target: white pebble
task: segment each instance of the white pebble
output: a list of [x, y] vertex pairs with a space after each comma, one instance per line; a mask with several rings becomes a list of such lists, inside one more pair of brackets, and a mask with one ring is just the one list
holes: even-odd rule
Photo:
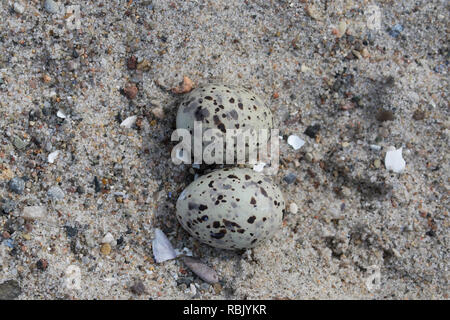
[[257, 172], [262, 172], [264, 167], [267, 164], [263, 163], [258, 163], [260, 164], [256, 164], [253, 166], [253, 170]]
[[60, 110], [58, 110], [57, 113], [57, 117], [64, 119], [66, 118], [66, 115]]
[[296, 150], [300, 149], [305, 143], [306, 142], [299, 137], [295, 135], [290, 135], [287, 140], [287, 143], [290, 145]]
[[110, 244], [114, 242], [115, 239], [114, 238], [112, 234], [108, 232], [103, 238], [101, 242], [102, 243], [106, 243]]
[[131, 116], [127, 118], [120, 124], [121, 127], [130, 128], [134, 125], [137, 119], [137, 116]]
[[55, 1], [51, 0], [45, 0], [44, 5], [45, 10], [50, 13], [57, 13], [59, 9], [59, 6]]
[[176, 253], [173, 248], [170, 242], [164, 233], [160, 229], [156, 228], [155, 231], [155, 237], [153, 240], [152, 245], [154, 257], [156, 262], [159, 263], [176, 258]]
[[296, 214], [298, 212], [298, 208], [297, 204], [292, 202], [289, 207], [289, 211], [294, 214]]
[[406, 164], [406, 163], [402, 156], [402, 148], [391, 150], [391, 147], [390, 150], [386, 152], [385, 161], [385, 165], [386, 169], [392, 171], [396, 173], [400, 173], [404, 171]]
[[377, 151], [381, 150], [381, 146], [373, 144], [371, 144], [370, 147], [371, 150]]
[[14, 4], [14, 11], [19, 14], [22, 14], [25, 10], [24, 6], [17, 2], [15, 3]]
[[48, 155], [48, 162], [50, 163], [54, 163], [54, 162], [59, 154], [59, 150], [57, 150], [53, 152]]
[[46, 214], [47, 214], [47, 210], [45, 206], [27, 206], [23, 208], [22, 215], [23, 218], [26, 219], [30, 220], [41, 219], [45, 218]]

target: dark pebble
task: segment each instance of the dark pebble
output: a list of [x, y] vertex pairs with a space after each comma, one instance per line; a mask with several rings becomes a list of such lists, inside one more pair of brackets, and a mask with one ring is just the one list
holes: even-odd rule
[[81, 195], [82, 193], [83, 195], [85, 191], [83, 187], [81, 186], [77, 186], [76, 191], [77, 193]]
[[426, 113], [425, 115], [425, 111], [418, 109], [414, 112], [413, 117], [413, 119], [417, 121], [425, 119]]
[[78, 229], [75, 227], [68, 226], [64, 226], [67, 236], [71, 238], [76, 236], [78, 232]]
[[384, 109], [380, 109], [377, 114], [376, 117], [377, 120], [381, 122], [388, 121], [390, 121], [394, 119], [394, 115], [392, 111]]
[[9, 187], [11, 191], [16, 193], [18, 194], [22, 194], [25, 187], [25, 183], [21, 178], [15, 177], [9, 181]]
[[297, 178], [295, 174], [294, 173], [290, 173], [286, 175], [283, 179], [286, 183], [290, 184], [294, 182], [295, 180], [296, 182], [296, 178]]
[[37, 261], [36, 265], [39, 270], [44, 271], [47, 269], [48, 265], [48, 263], [46, 259], [39, 259], [41, 260]]
[[97, 177], [98, 176], [95, 176], [93, 182], [96, 194], [97, 193], [101, 191], [101, 186], [99, 181]]
[[315, 125], [308, 126], [304, 133], [308, 136], [312, 138], [316, 138], [317, 135], [320, 130], [320, 126], [319, 124], [315, 124]]
[[8, 200], [3, 200], [3, 202], [0, 208], [1, 209], [0, 212], [2, 212], [4, 214], [8, 214], [14, 210], [16, 205], [14, 201], [7, 199]]
[[145, 286], [142, 281], [138, 280], [130, 287], [130, 291], [135, 294], [137, 295], [141, 295], [147, 292]]
[[8, 280], [0, 284], [0, 300], [12, 300], [18, 297], [21, 293], [21, 289], [18, 282], [15, 280]]
[[127, 63], [127, 68], [130, 70], [135, 70], [137, 66], [137, 58], [134, 56], [132, 56], [128, 58]]

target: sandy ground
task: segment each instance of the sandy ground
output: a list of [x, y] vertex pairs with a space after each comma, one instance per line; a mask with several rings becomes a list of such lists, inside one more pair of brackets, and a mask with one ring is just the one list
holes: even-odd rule
[[[0, 298], [43, 299], [449, 299], [449, 251], [448, 184], [449, 180], [448, 35], [449, 8], [445, 1], [296, 1], [67, 1], [66, 5], [80, 4], [79, 29], [73, 29], [66, 9], [52, 14], [38, 1], [14, 1], [0, 0]], [[171, 135], [180, 96], [167, 91], [179, 84], [186, 75], [197, 85], [214, 81], [251, 88], [269, 104], [284, 138], [280, 145], [281, 168], [274, 180], [282, 187], [287, 203], [298, 205], [298, 213], [287, 212], [280, 232], [265, 244], [243, 253], [213, 249], [192, 239], [175, 220], [175, 202], [182, 189], [194, 179], [195, 170], [188, 166], [176, 166], [170, 161]], [[163, 229], [176, 249], [186, 248], [217, 272], [221, 281], [213, 287], [192, 274], [179, 259], [155, 264], [151, 244], [155, 227]], [[402, 147], [406, 168], [403, 173], [388, 172], [383, 159], [389, 146]], [[286, 143], [286, 135], [298, 134], [307, 143], [296, 151]], [[367, 24], [371, 4], [379, 8], [380, 26]], [[131, 128], [119, 127], [121, 121], [136, 114], [138, 122]], [[122, 94], [129, 84], [137, 85], [137, 96], [131, 99]], [[317, 124], [321, 126], [315, 138], [304, 134], [306, 127]], [[39, 206], [44, 210], [29, 220], [30, 206]], [[110, 247], [100, 243], [108, 232], [115, 238]], [[48, 154], [60, 150], [53, 163], [48, 163]], [[292, 172], [296, 178], [291, 184], [283, 179]]]

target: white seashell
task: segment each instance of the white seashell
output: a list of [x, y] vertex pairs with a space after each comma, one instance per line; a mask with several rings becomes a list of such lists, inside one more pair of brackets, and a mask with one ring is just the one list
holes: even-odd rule
[[156, 262], [159, 263], [176, 258], [176, 253], [173, 248], [170, 242], [164, 233], [160, 229], [156, 228], [155, 231], [155, 237], [153, 240], [152, 245], [154, 257]]
[[306, 142], [299, 137], [295, 135], [290, 135], [287, 140], [287, 143], [290, 145], [296, 150], [300, 149], [305, 143]]
[[64, 119], [66, 119], [66, 115], [60, 110], [58, 110], [57, 113], [57, 117]]
[[48, 156], [48, 162], [50, 163], [54, 163], [54, 162], [59, 154], [59, 150], [55, 150], [57, 151], [51, 152]]
[[396, 173], [400, 173], [404, 171], [406, 164], [406, 163], [402, 156], [402, 148], [395, 150], [395, 147], [394, 150], [391, 150], [387, 151], [385, 158], [385, 163], [386, 169], [392, 171]]
[[130, 128], [134, 125], [137, 119], [137, 116], [133, 115], [135, 116], [131, 116], [125, 119], [120, 125], [121, 127]]
[[257, 172], [262, 172], [264, 168], [264, 167], [266, 164], [261, 162], [261, 163], [256, 164], [253, 166], [253, 170]]

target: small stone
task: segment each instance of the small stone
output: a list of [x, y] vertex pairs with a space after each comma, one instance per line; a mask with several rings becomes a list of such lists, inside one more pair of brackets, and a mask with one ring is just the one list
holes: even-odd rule
[[30, 220], [41, 219], [45, 218], [47, 214], [47, 210], [45, 206], [26, 206], [25, 208], [24, 206], [22, 213], [22, 217], [27, 220]]
[[128, 58], [127, 63], [127, 68], [130, 70], [135, 70], [137, 67], [137, 60], [136, 56], [132, 56]]
[[344, 186], [341, 189], [341, 194], [345, 197], [350, 197], [351, 195], [351, 191], [348, 187]]
[[72, 227], [68, 225], [64, 226], [64, 228], [68, 237], [71, 238], [72, 238], [76, 237], [78, 233], [78, 229], [76, 227]]
[[24, 150], [28, 144], [29, 143], [23, 140], [17, 136], [15, 136], [13, 142], [14, 146], [19, 150]]
[[298, 207], [296, 203], [291, 203], [289, 207], [289, 211], [293, 214], [296, 214], [298, 211]]
[[51, 78], [48, 74], [44, 74], [42, 77], [42, 79], [44, 83], [48, 83], [51, 82], [52, 79]]
[[155, 117], [161, 120], [162, 118], [163, 120], [165, 115], [163, 109], [160, 107], [156, 107], [151, 110], [151, 111]]
[[222, 289], [222, 287], [220, 283], [215, 283], [213, 286], [214, 291], [216, 295], [219, 295], [221, 293]]
[[15, 280], [8, 280], [1, 283], [0, 284], [0, 300], [12, 300], [17, 298], [22, 292], [18, 282]]
[[305, 160], [309, 162], [313, 162], [314, 158], [312, 154], [312, 153], [309, 152], [305, 154]]
[[64, 199], [65, 195], [62, 189], [58, 186], [54, 186], [50, 188], [47, 193], [48, 197], [54, 200], [59, 201]]
[[376, 167], [377, 169], [380, 168], [381, 164], [381, 161], [378, 159], [377, 158], [374, 162], [375, 169]]
[[82, 194], [84, 194], [85, 190], [83, 186], [77, 186], [76, 191], [77, 193], [81, 195]]
[[102, 243], [106, 243], [110, 244], [115, 241], [115, 240], [112, 234], [108, 232], [103, 238], [101, 242]]
[[151, 66], [151, 64], [148, 60], [144, 59], [142, 61], [137, 64], [137, 70], [143, 71], [147, 71], [150, 70]]
[[178, 94], [186, 93], [191, 91], [193, 87], [193, 83], [191, 79], [186, 76], [183, 77], [183, 82], [177, 87], [172, 89], [172, 92]]
[[413, 115], [413, 119], [417, 121], [425, 119], [426, 115], [425, 111], [421, 110], [422, 109], [419, 109], [415, 110], [415, 111]]
[[16, 205], [15, 202], [9, 199], [7, 200], [2, 200], [4, 201], [1, 206], [0, 209], [0, 211], [4, 214], [8, 214], [14, 210]]
[[290, 173], [286, 175], [283, 179], [286, 183], [290, 184], [294, 182], [294, 180], [295, 182], [297, 177], [294, 173]]
[[312, 125], [308, 126], [304, 133], [308, 136], [312, 138], [316, 138], [317, 135], [320, 130], [320, 125], [318, 124], [314, 124], [316, 125]]
[[44, 9], [49, 13], [53, 14], [58, 12], [59, 10], [59, 6], [55, 1], [51, 0], [45, 0], [44, 5]]
[[55, 150], [57, 151], [51, 152], [48, 156], [48, 162], [52, 164], [55, 161], [59, 154], [59, 150]]
[[9, 182], [9, 189], [13, 192], [18, 194], [22, 194], [24, 190], [25, 186], [25, 183], [23, 179], [17, 177], [13, 177]]
[[312, 18], [319, 21], [323, 19], [323, 18], [319, 10], [314, 4], [309, 4], [311, 5], [306, 6], [306, 13]]
[[109, 255], [111, 252], [111, 245], [109, 243], [106, 243], [102, 244], [102, 245], [100, 250], [103, 255]]
[[128, 84], [123, 90], [126, 97], [131, 100], [132, 99], [133, 99], [137, 96], [138, 90], [138, 88], [133, 84]]
[[130, 288], [130, 291], [134, 294], [138, 295], [138, 296], [143, 294], [146, 293], [146, 289], [145, 286], [141, 280], [137, 280]]
[[343, 20], [339, 22], [338, 29], [339, 33], [338, 36], [339, 38], [343, 36], [345, 33], [347, 29], [347, 24], [345, 20]]
[[44, 271], [47, 269], [48, 265], [48, 263], [46, 259], [39, 259], [41, 260], [37, 261], [36, 266], [39, 270]]
[[376, 116], [376, 119], [381, 122], [388, 121], [390, 121], [394, 119], [394, 116], [392, 111], [388, 110], [382, 108], [382, 109], [379, 110]]
[[17, 2], [15, 3], [14, 4], [14, 10], [16, 13], [21, 14], [25, 11], [25, 9], [23, 5]]
[[211, 284], [216, 283], [220, 280], [215, 270], [198, 260], [194, 258], [185, 256], [187, 257], [183, 257], [183, 260], [187, 267], [204, 281]]
[[22, 238], [26, 240], [31, 240], [31, 235], [27, 233], [23, 234], [22, 233]]

